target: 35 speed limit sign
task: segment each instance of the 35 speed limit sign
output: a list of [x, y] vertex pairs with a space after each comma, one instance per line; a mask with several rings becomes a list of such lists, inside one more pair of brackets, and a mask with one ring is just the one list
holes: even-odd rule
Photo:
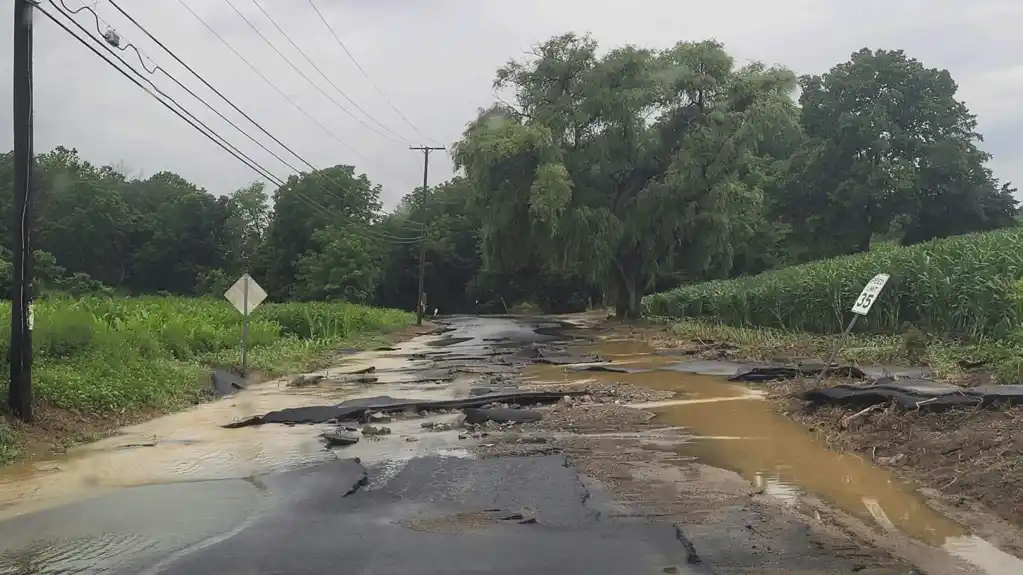
[[890, 278], [889, 274], [882, 273], [874, 276], [865, 286], [851, 309], [852, 313], [864, 316], [867, 315], [878, 296]]

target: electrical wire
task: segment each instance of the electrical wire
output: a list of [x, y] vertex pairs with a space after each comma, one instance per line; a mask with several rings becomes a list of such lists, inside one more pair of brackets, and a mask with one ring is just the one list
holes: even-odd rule
[[[295, 108], [315, 124], [326, 134], [359, 157], [364, 160], [369, 161], [366, 157], [318, 120], [310, 113], [287, 94], [238, 51], [187, 4], [182, 0], [175, 0], [180, 4], [226, 47], [230, 50], [251, 70]], [[151, 38], [159, 44], [141, 25], [130, 16], [113, 0], [109, 0], [111, 4]], [[168, 48], [160, 44], [163, 49], [170, 52]]]
[[437, 145], [441, 145], [441, 143], [427, 135], [405, 116], [379, 87], [372, 79], [366, 71], [350, 51], [346, 45], [318, 7], [313, 0], [307, 0], [321, 21], [331, 34], [334, 39], [341, 49], [364, 77], [381, 97], [398, 116], [410, 126], [420, 135]]
[[[392, 136], [378, 130], [357, 116], [341, 104], [317, 84], [278, 48], [254, 25], [252, 21], [241, 12], [231, 0], [223, 0], [272, 50], [315, 89], [332, 103], [340, 110], [374, 133], [390, 141], [404, 145], [410, 143], [396, 134]], [[385, 126], [384, 131], [389, 131]]]
[[[276, 21], [257, 0], [250, 0], [280, 33], [295, 49], [337, 92], [353, 106], [378, 126], [406, 143], [412, 142], [399, 134], [382, 123], [369, 113], [350, 97], [322, 70]], [[230, 4], [230, 0], [224, 1]]]
[[[252, 71], [297, 109], [313, 122], [322, 130], [342, 145], [350, 150], [359, 157], [369, 162], [367, 158], [326, 127], [289, 96], [278, 86], [264, 74], [250, 61], [218, 32], [203, 18], [198, 14], [183, 0], [175, 0], [198, 21], [215, 37]], [[111, 4], [141, 28], [141, 26], [122, 11], [114, 0], [109, 0]]]
[[[150, 57], [131, 43], [114, 47], [125, 53], [131, 47], [135, 52], [143, 69], [151, 75], [160, 72], [257, 145], [293, 171], [301, 173], [299, 169], [281, 157], [235, 123], [185, 85], [172, 74], [156, 64]], [[111, 4], [121, 13], [194, 75], [209, 88], [264, 133], [307, 166], [315, 173], [325, 177], [343, 191], [351, 193], [350, 189], [328, 175], [324, 174], [312, 164], [273, 135], [202, 77], [138, 23], [112, 0]], [[69, 11], [73, 16], [85, 10], [93, 16], [98, 34], [103, 35], [100, 25], [101, 18], [88, 5], [76, 10], [67, 6], [64, 0], [60, 1], [65, 17]], [[324, 188], [325, 193], [343, 201], [344, 199]], [[154, 66], [151, 71], [145, 64], [143, 58], [148, 59]], [[110, 49], [110, 41], [105, 44]], [[54, 4], [54, 8], [61, 9]], [[131, 66], [121, 60], [126, 65]]]
[[[297, 158], [311, 169], [316, 170], [314, 166], [287, 145], [282, 142], [220, 91], [216, 88], [152, 34], [113, 0], [109, 0], [112, 6], [201, 82], [257, 128], [292, 155]], [[161, 67], [155, 64], [152, 70], [145, 66], [143, 57], [153, 63], [153, 59], [129, 42], [123, 47], [118, 48], [125, 52], [130, 47], [135, 51], [139, 58], [140, 63], [149, 74], [161, 73], [169, 78], [219, 116], [280, 161], [294, 170], [298, 171], [224, 116], [207, 102], [181, 83], [178, 79]], [[96, 21], [97, 32], [101, 30], [99, 23], [101, 19], [92, 8], [85, 6], [76, 10], [69, 7], [65, 4], [64, 0], [60, 0], [62, 6], [73, 14], [77, 14], [82, 11], [88, 11]]]
[[[35, 8], [60, 27], [71, 36], [195, 129], [258, 174], [281, 188], [287, 183], [275, 176], [204, 123], [133, 68], [103, 40], [93, 36], [79, 23], [50, 0], [55, 9], [71, 21], [91, 40], [102, 45], [126, 67], [151, 85], [153, 89], [147, 87], [84, 39], [75, 33], [66, 25], [37, 4]], [[419, 242], [422, 238], [403, 238], [380, 233], [349, 221], [350, 226], [367, 237], [398, 244]], [[297, 198], [311, 208], [332, 217], [338, 216], [299, 191], [291, 189]]]
[[[350, 189], [317, 168], [274, 136], [210, 84], [200, 75], [192, 69], [122, 9], [114, 1], [110, 0], [117, 9], [201, 81], [266, 134], [310, 168], [317, 176], [324, 177], [345, 192], [352, 193]], [[143, 69], [153, 75], [157, 70], [166, 76], [237, 130], [281, 162], [296, 172], [301, 173], [300, 170], [282, 158], [246, 132], [182, 83], [176, 77], [154, 63], [154, 67], [151, 71], [143, 61], [143, 57], [153, 63], [153, 59], [133, 45], [129, 44], [124, 46], [114, 46], [125, 52], [129, 46], [134, 50]], [[96, 23], [97, 33], [103, 35], [98, 22], [102, 20], [91, 8], [84, 6], [77, 10], [68, 7], [63, 0], [59, 0], [64, 9], [75, 15], [85, 9], [93, 16]], [[320, 190], [342, 202], [347, 201], [321, 185]], [[110, 44], [109, 39], [104, 45], [106, 49], [110, 50]], [[67, 17], [78, 24], [74, 19], [62, 12]], [[129, 67], [132, 67], [121, 59], [122, 63]], [[54, 8], [61, 9], [54, 4]]]

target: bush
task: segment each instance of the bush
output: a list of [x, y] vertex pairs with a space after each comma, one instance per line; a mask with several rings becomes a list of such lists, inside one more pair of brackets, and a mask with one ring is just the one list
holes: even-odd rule
[[694, 284], [644, 298], [645, 311], [652, 316], [709, 318], [729, 325], [765, 327], [820, 333], [839, 333], [850, 317], [849, 310], [861, 289], [872, 276], [883, 271], [892, 277], [868, 316], [858, 322], [858, 331], [895, 334], [906, 321], [926, 332], [977, 341], [989, 338], [1002, 338], [1019, 328], [1023, 312], [1023, 229], [1017, 228], [953, 237], [907, 247], [883, 245], [865, 253], [784, 268], [749, 277]]
[[[243, 318], [226, 300], [210, 298], [154, 297], [125, 298], [53, 296], [36, 301], [33, 346], [36, 362], [36, 397], [55, 406], [100, 411], [119, 411], [140, 406], [175, 407], [195, 402], [205, 386], [204, 364], [235, 364], [240, 357]], [[264, 304], [250, 315], [248, 343], [253, 367], [295, 369], [318, 353], [343, 345], [347, 339], [364, 334], [380, 334], [409, 325], [415, 316], [405, 311], [367, 307], [343, 302]], [[10, 303], [0, 306], [0, 348], [5, 358], [9, 347]]]

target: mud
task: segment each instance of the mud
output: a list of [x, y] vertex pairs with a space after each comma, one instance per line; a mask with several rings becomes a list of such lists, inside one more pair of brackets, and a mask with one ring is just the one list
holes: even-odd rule
[[[791, 512], [806, 515], [856, 540], [866, 541], [917, 565], [929, 565], [928, 572], [1016, 573], [1023, 565], [1008, 552], [1016, 551], [1014, 528], [995, 538], [975, 520], [960, 522], [934, 508], [934, 500], [917, 492], [915, 486], [860, 457], [830, 451], [825, 435], [809, 432], [806, 427], [777, 412], [766, 391], [727, 381], [724, 377], [687, 374], [676, 371], [676, 366], [654, 351], [637, 349], [636, 342], [603, 342], [595, 346], [598, 354], [629, 365], [630, 373], [581, 373], [573, 369], [539, 366], [526, 370], [533, 385], [593, 385], [594, 379], [607, 383], [618, 382], [673, 394], [673, 398], [615, 406], [620, 422], [608, 423], [611, 413], [595, 415], [607, 406], [585, 407], [559, 414], [559, 405], [541, 422], [524, 426], [523, 431], [550, 433], [550, 442], [541, 447], [549, 452], [554, 445], [568, 450], [574, 461], [590, 458], [594, 445], [573, 446], [564, 433], [602, 434], [611, 440], [636, 442], [644, 451], [669, 453], [681, 468], [694, 463], [732, 471], [758, 487], [761, 494], [786, 503]], [[482, 448], [484, 452], [525, 452], [542, 448], [519, 443], [509, 446], [497, 444]], [[606, 450], [614, 457], [619, 447]], [[632, 460], [643, 460], [644, 456], [632, 455]]]

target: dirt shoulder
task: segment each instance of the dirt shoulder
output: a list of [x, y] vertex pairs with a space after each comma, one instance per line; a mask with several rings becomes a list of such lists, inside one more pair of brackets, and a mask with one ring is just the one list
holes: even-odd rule
[[[778, 410], [819, 433], [833, 450], [859, 454], [924, 489], [934, 505], [984, 534], [998, 530], [971, 520], [969, 516], [989, 510], [1008, 523], [1023, 525], [1023, 408], [955, 409], [939, 413], [901, 410], [893, 406], [880, 406], [851, 418], [858, 411], [835, 407], [813, 408], [788, 396], [792, 392], [812, 387], [812, 380], [765, 384]], [[681, 329], [664, 325], [640, 325], [624, 327], [623, 333], [648, 341], [653, 347], [677, 351], [684, 355], [735, 360], [782, 360], [794, 358], [824, 359], [827, 342], [815, 337], [788, 336], [782, 341], [774, 334], [688, 324]], [[864, 358], [891, 365], [908, 364], [899, 338], [851, 341], [852, 350], [843, 359], [855, 362]], [[982, 373], [959, 374], [959, 381], [968, 385], [988, 378]], [[1009, 546], [1017, 550], [1023, 549], [1023, 541], [1013, 541]], [[826, 380], [823, 385], [834, 385], [836, 380]], [[605, 326], [616, 333], [623, 328]], [[957, 379], [945, 373], [945, 379]]]

